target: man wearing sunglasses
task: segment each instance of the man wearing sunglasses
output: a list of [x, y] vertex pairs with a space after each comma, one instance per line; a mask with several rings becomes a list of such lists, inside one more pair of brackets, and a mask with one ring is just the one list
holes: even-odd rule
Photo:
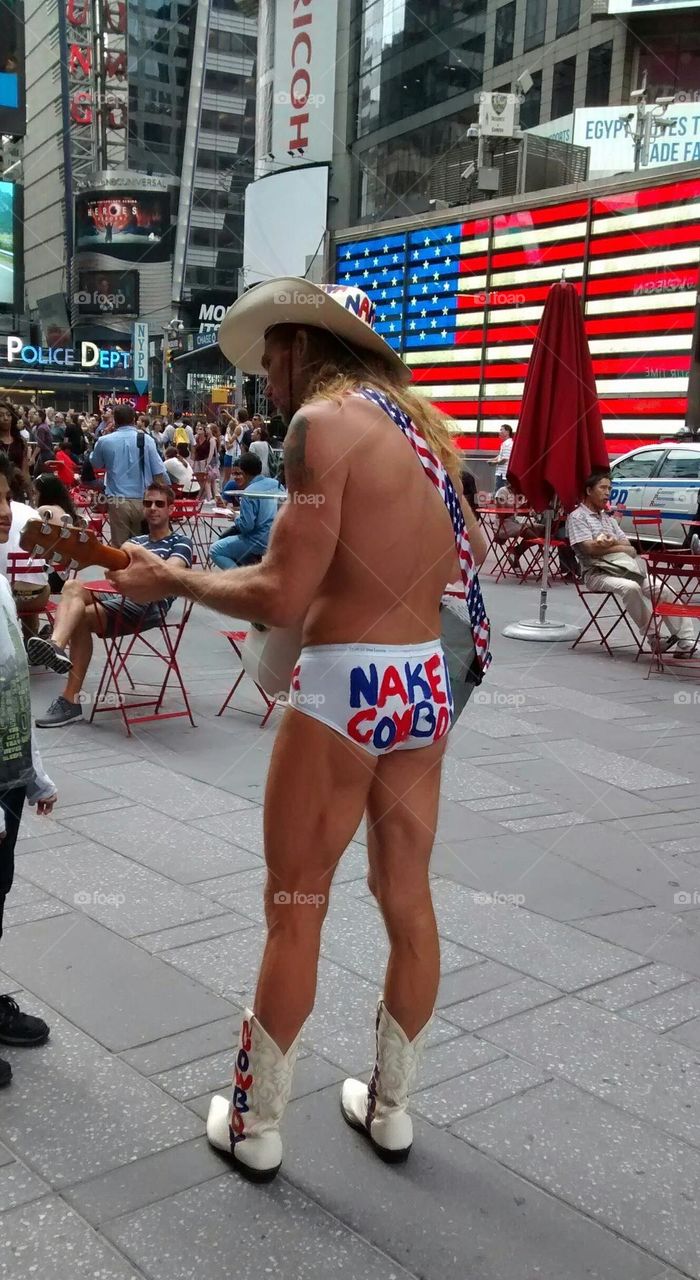
[[[28, 655], [31, 662], [67, 676], [65, 688], [49, 707], [45, 715], [36, 719], [36, 726], [43, 728], [64, 726], [82, 719], [81, 691], [93, 652], [93, 636], [134, 634], [158, 626], [172, 605], [175, 597], [167, 597], [154, 604], [141, 605], [114, 592], [90, 592], [76, 579], [64, 583], [51, 638], [32, 637], [34, 643]], [[173, 557], [192, 567], [192, 545], [190, 539], [170, 528], [170, 509], [173, 499], [171, 487], [153, 483], [146, 490], [143, 501], [143, 513], [149, 532], [128, 540], [145, 548], [165, 560]]]

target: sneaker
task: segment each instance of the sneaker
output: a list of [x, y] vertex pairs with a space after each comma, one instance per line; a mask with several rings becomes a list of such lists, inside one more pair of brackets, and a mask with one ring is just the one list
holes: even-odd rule
[[675, 650], [674, 657], [677, 659], [692, 659], [695, 655], [695, 646], [692, 644], [686, 644], [684, 645], [679, 645]]
[[82, 706], [78, 703], [72, 703], [62, 696], [58, 696], [49, 707], [45, 715], [35, 719], [35, 725], [40, 728], [49, 727], [60, 727], [82, 720]]
[[654, 636], [650, 642], [650, 648], [652, 653], [659, 654], [667, 652], [677, 644], [677, 636], [673, 636], [663, 637], [657, 640]]
[[2, 1087], [9, 1084], [12, 1078], [12, 1070], [10, 1064], [6, 1061], [0, 1058], [0, 1087]]
[[8, 995], [0, 995], [0, 1043], [18, 1046], [32, 1046], [44, 1044], [49, 1035], [49, 1027], [42, 1019], [23, 1013], [14, 999]]
[[50, 638], [35, 635], [30, 637], [27, 642], [27, 654], [32, 665], [42, 665], [59, 674], [67, 674], [72, 668], [71, 660], [65, 650], [61, 648]]

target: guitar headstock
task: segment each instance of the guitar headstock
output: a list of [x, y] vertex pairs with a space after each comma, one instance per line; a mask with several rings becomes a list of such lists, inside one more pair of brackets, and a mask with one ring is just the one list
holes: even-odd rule
[[[92, 531], [84, 528], [72, 526], [68, 516], [65, 523], [57, 524], [49, 522], [46, 518], [31, 520], [27, 523], [20, 537], [20, 545], [23, 550], [36, 557], [41, 557], [55, 564], [68, 564], [80, 568], [98, 565], [109, 568], [114, 566], [105, 563], [105, 553], [113, 550], [104, 546]], [[128, 562], [128, 557], [124, 556], [124, 560]]]

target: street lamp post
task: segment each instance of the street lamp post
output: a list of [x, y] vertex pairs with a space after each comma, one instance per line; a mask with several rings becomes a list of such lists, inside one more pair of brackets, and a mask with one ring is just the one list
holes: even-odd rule
[[169, 322], [163, 333], [163, 363], [162, 370], [164, 397], [170, 412], [174, 407], [170, 402], [170, 369], [168, 357], [171, 349], [178, 341], [184, 329], [184, 323], [176, 317]]

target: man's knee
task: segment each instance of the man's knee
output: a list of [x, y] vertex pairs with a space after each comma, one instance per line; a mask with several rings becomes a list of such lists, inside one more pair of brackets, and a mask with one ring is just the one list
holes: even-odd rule
[[61, 595], [62, 601], [80, 601], [87, 607], [92, 601], [91, 593], [76, 579], [69, 579], [64, 583]]
[[614, 588], [614, 593], [619, 596], [622, 600], [627, 601], [634, 597], [643, 598], [643, 592], [640, 584], [630, 579], [618, 579]]
[[279, 877], [268, 876], [265, 891], [265, 910], [269, 933], [293, 936], [318, 932], [319, 936], [328, 908], [330, 884], [325, 880], [312, 883], [306, 878], [296, 886], [292, 883], [287, 887], [282, 887]]
[[405, 876], [391, 876], [373, 869], [368, 876], [368, 884], [377, 901], [391, 941], [404, 937], [409, 938], [427, 927], [434, 928], [434, 918], [428, 874], [419, 878], [407, 880]]

